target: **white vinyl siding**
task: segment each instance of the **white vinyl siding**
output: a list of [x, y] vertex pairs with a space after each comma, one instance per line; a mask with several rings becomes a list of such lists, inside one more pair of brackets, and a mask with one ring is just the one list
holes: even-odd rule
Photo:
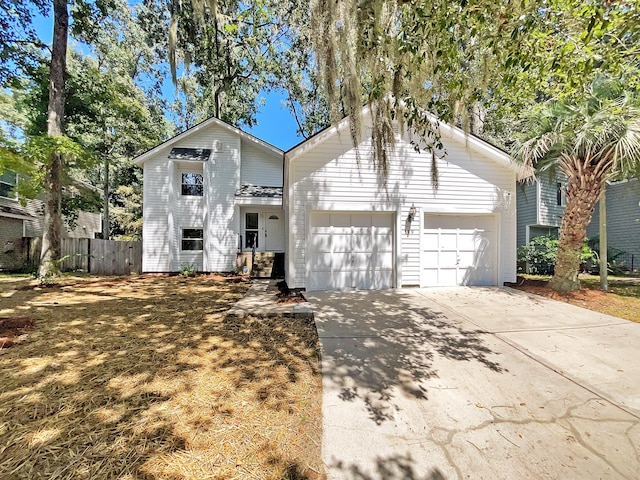
[[[240, 141], [236, 133], [214, 126], [208, 129], [198, 131], [179, 142], [158, 151], [155, 156], [144, 163], [143, 240], [143, 271], [148, 272], [178, 271], [182, 263], [194, 264], [199, 271], [227, 271], [233, 268], [237, 243], [237, 222], [234, 204], [235, 191], [239, 187], [240, 167]], [[181, 228], [204, 228], [204, 252], [180, 251]], [[191, 148], [207, 148], [213, 150], [209, 161], [176, 161], [167, 159], [172, 147]], [[203, 173], [204, 197], [181, 195], [182, 172]]]
[[[398, 286], [420, 284], [420, 217], [423, 212], [442, 213], [473, 213], [482, 215], [499, 213], [498, 241], [501, 246], [499, 260], [498, 283], [515, 280], [515, 241], [516, 227], [515, 204], [515, 172], [491, 159], [483, 152], [471, 151], [463, 141], [442, 137], [448, 154], [444, 160], [438, 160], [439, 188], [435, 191], [431, 184], [431, 154], [417, 153], [406, 138], [398, 138], [394, 151], [390, 152], [388, 177], [386, 184], [371, 163], [371, 140], [364, 140], [359, 146], [360, 164], [358, 168], [355, 149], [347, 132], [328, 137], [293, 160], [288, 171], [290, 200], [288, 205], [289, 225], [289, 267], [287, 279], [290, 288], [303, 288], [306, 276], [306, 218], [311, 210], [396, 212]], [[415, 205], [418, 211], [408, 236], [405, 232], [405, 222], [410, 206]]]
[[283, 158], [281, 154], [277, 154], [262, 147], [243, 140], [242, 143], [242, 153], [241, 180], [242, 184], [248, 184], [261, 186], [278, 187], [283, 187]]
[[143, 272], [164, 272], [171, 271], [170, 254], [171, 234], [169, 212], [170, 187], [169, 164], [167, 157], [170, 150], [166, 150], [164, 156], [159, 156], [145, 163], [143, 171], [143, 182], [144, 186], [143, 197]]

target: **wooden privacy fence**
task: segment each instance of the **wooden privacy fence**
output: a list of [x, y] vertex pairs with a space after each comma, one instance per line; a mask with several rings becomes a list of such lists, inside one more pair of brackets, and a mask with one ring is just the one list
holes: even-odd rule
[[133, 273], [141, 273], [142, 267], [142, 246], [141, 242], [126, 241], [118, 241], [95, 239], [89, 240], [89, 273], [99, 275], [127, 275]]
[[[127, 275], [133, 273], [141, 273], [142, 267], [142, 246], [141, 242], [77, 238], [62, 238], [61, 251], [63, 260], [60, 267], [62, 271], [83, 271], [98, 275]], [[39, 263], [41, 243], [39, 239], [30, 239], [34, 242], [29, 242], [27, 257], [28, 263], [36, 267]]]

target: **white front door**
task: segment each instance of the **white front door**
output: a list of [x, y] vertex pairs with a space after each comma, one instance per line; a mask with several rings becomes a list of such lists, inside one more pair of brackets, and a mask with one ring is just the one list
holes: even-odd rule
[[490, 285], [495, 285], [497, 281], [496, 249], [496, 218], [491, 215], [441, 215], [425, 214], [425, 224], [422, 253], [422, 286]]
[[265, 215], [266, 222], [265, 233], [265, 250], [271, 252], [280, 252], [284, 251], [284, 216], [283, 212], [266, 212]]

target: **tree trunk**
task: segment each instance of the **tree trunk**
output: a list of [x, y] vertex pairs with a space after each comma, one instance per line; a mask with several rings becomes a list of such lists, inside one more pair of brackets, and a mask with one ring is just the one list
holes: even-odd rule
[[549, 284], [552, 289], [563, 292], [576, 290], [580, 288], [580, 283], [578, 277], [582, 247], [586, 234], [586, 229], [591, 220], [594, 209], [603, 187], [605, 178], [594, 171], [594, 167], [582, 165], [579, 170], [567, 169], [568, 184], [566, 191], [566, 205], [560, 229], [559, 243], [554, 275]]
[[[61, 242], [62, 220], [61, 209], [63, 158], [60, 154], [53, 152], [46, 167], [45, 180], [46, 193], [44, 211], [44, 228], [39, 272], [40, 278], [46, 278], [59, 273], [59, 262], [61, 255]], [[66, 57], [69, 17], [67, 7], [67, 0], [53, 0], [54, 23], [49, 84], [49, 97], [47, 123], [47, 136], [63, 136], [63, 127], [65, 92]]]

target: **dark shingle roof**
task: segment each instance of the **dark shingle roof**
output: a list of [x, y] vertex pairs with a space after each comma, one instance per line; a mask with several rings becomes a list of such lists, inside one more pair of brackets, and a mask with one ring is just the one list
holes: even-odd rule
[[211, 149], [193, 148], [173, 148], [170, 153], [168, 157], [169, 159], [188, 160], [192, 160], [207, 161], [210, 156], [212, 151]]
[[246, 185], [242, 185], [240, 189], [236, 191], [235, 196], [238, 197], [283, 197], [283, 187], [279, 187], [259, 186], [248, 184], [244, 184]]
[[36, 218], [34, 216], [30, 214], [27, 210], [20, 208], [10, 206], [6, 206], [0, 205], [0, 212], [12, 215], [18, 215], [32, 218]]

